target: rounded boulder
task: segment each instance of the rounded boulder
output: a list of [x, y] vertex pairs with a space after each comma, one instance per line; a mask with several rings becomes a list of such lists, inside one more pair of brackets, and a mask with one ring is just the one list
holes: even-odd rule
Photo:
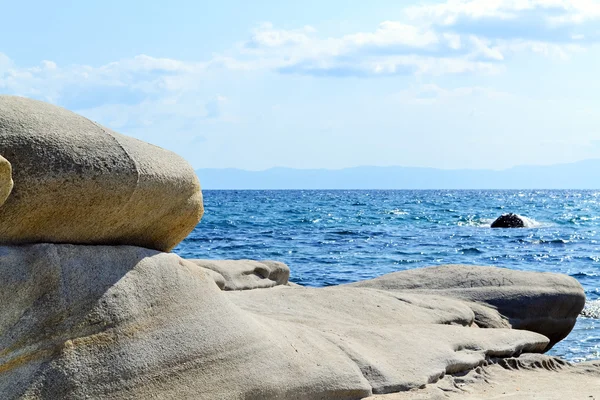
[[168, 252], [187, 236], [201, 219], [203, 213], [202, 196], [198, 179], [193, 169], [184, 159], [169, 151], [133, 138], [122, 135], [65, 109], [39, 101], [13, 96], [0, 96], [0, 204], [0, 243], [9, 244], [49, 242], [53, 243], [135, 245]]
[[11, 193], [13, 185], [12, 176], [12, 171], [11, 164], [4, 158], [0, 155], [0, 207]]
[[522, 217], [516, 214], [512, 213], [508, 213], [500, 216], [491, 224], [491, 228], [521, 228], [526, 227], [526, 224]]

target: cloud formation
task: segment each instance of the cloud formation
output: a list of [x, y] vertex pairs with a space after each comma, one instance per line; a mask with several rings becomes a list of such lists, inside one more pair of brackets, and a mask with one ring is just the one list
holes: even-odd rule
[[294, 73], [318, 76], [380, 76], [418, 74], [490, 73], [500, 71], [502, 62], [509, 56], [518, 53], [531, 53], [564, 59], [600, 40], [600, 3], [589, 0], [496, 0], [492, 1], [470, 0], [450, 0], [442, 3], [407, 8], [402, 21], [383, 21], [374, 31], [353, 33], [336, 37], [320, 37], [314, 28], [293, 31], [279, 30], [269, 24], [262, 25], [245, 45], [253, 54], [264, 59], [279, 59], [281, 64], [276, 70], [285, 73]]
[[[577, 52], [585, 51], [600, 42], [600, 0], [449, 0], [442, 2], [406, 8], [397, 19], [383, 21], [369, 29], [326, 35], [309, 25], [288, 29], [281, 29], [271, 23], [261, 24], [248, 33], [248, 37], [204, 60], [184, 61], [143, 54], [97, 66], [85, 65], [61, 65], [51, 60], [41, 60], [36, 66], [19, 66], [0, 50], [0, 92], [26, 96], [52, 102], [79, 112], [117, 129], [134, 134], [143, 131], [146, 140], [158, 142], [160, 134], [168, 129], [172, 137], [193, 143], [200, 128], [236, 119], [232, 114], [236, 101], [231, 94], [220, 90], [219, 85], [234, 76], [243, 76], [249, 80], [261, 74], [274, 74], [285, 80], [291, 75], [338, 79], [355, 78], [417, 77], [414, 81], [433, 81], [442, 76], [500, 74], [511, 67], [510, 60], [516, 55], [567, 59]], [[430, 104], [467, 95], [484, 95], [486, 88], [443, 89], [439, 86], [416, 86], [400, 95], [403, 102], [419, 104]], [[210, 143], [211, 132], [201, 137]]]
[[269, 22], [258, 26], [243, 43], [208, 60], [191, 62], [141, 55], [95, 67], [83, 65], [59, 66], [51, 61], [42, 61], [38, 66], [19, 68], [5, 55], [0, 52], [0, 90], [62, 103], [67, 106], [93, 107], [93, 102], [81, 100], [85, 92], [95, 91], [97, 103], [124, 103], [139, 102], [141, 97], [161, 96], [167, 93], [179, 93], [197, 89], [206, 71], [228, 70], [233, 71], [273, 71], [285, 74], [299, 74], [320, 77], [370, 77], [400, 75], [436, 75], [470, 73], [496, 73], [504, 70], [506, 57], [518, 53], [529, 53], [552, 57], [568, 58], [573, 52], [582, 51], [600, 39], [600, 2], [589, 0], [450, 0], [440, 3], [406, 8], [402, 20], [382, 22], [371, 31], [357, 32], [324, 38], [312, 25], [288, 30], [278, 29]]

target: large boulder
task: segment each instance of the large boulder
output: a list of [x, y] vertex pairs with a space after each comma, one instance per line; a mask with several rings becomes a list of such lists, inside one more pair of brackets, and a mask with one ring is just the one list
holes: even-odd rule
[[585, 291], [575, 278], [560, 274], [516, 271], [502, 268], [456, 265], [443, 266], [415, 269], [393, 273], [370, 280], [354, 283], [348, 286], [379, 289], [395, 293], [421, 293], [463, 300], [474, 312], [477, 325], [483, 328], [494, 328], [509, 327], [515, 329], [524, 329], [542, 334], [550, 339], [547, 350], [568, 335], [576, 323], [576, 319], [585, 305]]
[[549, 339], [537, 333], [507, 329], [476, 329], [475, 315], [466, 301], [417, 292], [394, 293], [387, 290], [346, 286], [314, 289], [281, 285], [268, 289], [222, 292], [206, 269], [173, 255], [132, 246], [89, 246], [39, 244], [18, 246], [0, 246], [0, 376], [2, 399], [156, 399], [359, 399], [375, 393], [386, 393], [416, 388], [440, 379], [444, 374], [465, 371], [478, 366], [491, 357], [509, 357], [529, 352], [542, 352]]
[[165, 251], [170, 250], [186, 237], [199, 221], [203, 213], [202, 198], [199, 182], [191, 166], [174, 153], [120, 134], [60, 107], [29, 99], [11, 96], [0, 96], [0, 155], [5, 158], [0, 160], [0, 200], [7, 192], [7, 169], [5, 159], [11, 163], [14, 186], [4, 204], [0, 201], [0, 243], [10, 244], [44, 242], [86, 244], [129, 244]]

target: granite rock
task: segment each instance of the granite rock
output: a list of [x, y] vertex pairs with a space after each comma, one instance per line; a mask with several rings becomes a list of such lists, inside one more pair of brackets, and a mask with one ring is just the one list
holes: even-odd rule
[[207, 269], [173, 255], [133, 246], [99, 246], [35, 244], [18, 246], [0, 246], [0, 347], [0, 391], [6, 399], [80, 399], [89, 398], [122, 399], [358, 399], [372, 395], [416, 388], [436, 381], [445, 374], [471, 370], [492, 357], [506, 357], [545, 350], [549, 339], [535, 332], [507, 329], [478, 329], [468, 301], [418, 292], [402, 293], [374, 288], [346, 286], [316, 289], [279, 285], [269, 289], [223, 292]]
[[[197, 176], [190, 165], [174, 153], [112, 131], [83, 117], [59, 107], [38, 101], [14, 96], [0, 96], [0, 155], [11, 163], [14, 186], [10, 195], [0, 207], [0, 244], [47, 243], [134, 245], [165, 251], [172, 249], [194, 229], [203, 214], [202, 197]], [[0, 160], [0, 199], [7, 194], [7, 162]]]
[[4, 158], [0, 154], [0, 207], [4, 203], [10, 194], [12, 190], [13, 186], [12, 175], [12, 171], [11, 164]]
[[475, 321], [478, 326], [484, 328], [504, 328], [523, 329], [542, 334], [550, 339], [547, 350], [569, 334], [585, 304], [585, 292], [575, 278], [560, 274], [517, 271], [501, 268], [458, 265], [442, 266], [416, 269], [398, 272], [382, 276], [371, 280], [354, 283], [348, 286], [366, 288], [374, 288], [395, 293], [426, 293], [465, 301], [475, 314]]

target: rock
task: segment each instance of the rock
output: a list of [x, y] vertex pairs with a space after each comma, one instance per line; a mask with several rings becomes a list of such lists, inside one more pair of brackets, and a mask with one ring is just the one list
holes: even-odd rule
[[536, 399], [556, 400], [571, 399], [592, 400], [597, 399], [600, 394], [600, 362], [583, 362], [574, 364], [568, 363], [558, 358], [535, 354], [525, 354], [516, 358], [491, 359], [479, 367], [465, 374], [449, 375], [432, 384], [414, 391], [369, 397], [368, 400], [415, 400], [452, 399], [461, 400], [506, 399], [523, 400]]
[[370, 280], [355, 283], [348, 286], [374, 288], [395, 293], [424, 293], [458, 299], [465, 301], [474, 312], [477, 325], [484, 328], [510, 327], [516, 329], [523, 329], [542, 334], [551, 340], [546, 351], [569, 334], [585, 304], [585, 292], [575, 278], [560, 274], [516, 271], [502, 268], [455, 265], [442, 266], [416, 269], [398, 272]]
[[231, 303], [202, 268], [175, 255], [129, 246], [85, 246], [39, 244], [33, 245], [0, 247], [0, 328], [0, 391], [3, 399], [82, 399], [86, 398], [135, 399], [157, 398], [186, 399], [309, 399], [316, 398], [356, 399], [371, 394], [370, 386], [354, 362], [340, 349], [314, 330], [299, 325], [280, 323], [245, 312]]
[[13, 186], [12, 173], [11, 164], [4, 158], [0, 154], [0, 207], [2, 205], [10, 194], [12, 190]]
[[526, 223], [522, 217], [516, 214], [512, 213], [508, 213], [500, 216], [491, 224], [491, 228], [521, 228], [526, 227]]
[[[56, 106], [20, 97], [0, 96], [0, 153], [12, 166], [12, 176], [15, 184], [11, 194], [0, 208], [0, 243], [9, 244], [49, 242], [83, 244], [130, 244], [165, 251], [172, 249], [197, 225], [203, 213], [202, 197], [198, 180], [191, 166], [174, 153], [112, 131], [76, 114]], [[6, 163], [2, 162], [0, 175], [1, 193], [6, 193]]]
[[[273, 261], [233, 260], [208, 260], [190, 259], [189, 261], [220, 276], [215, 278], [218, 285], [224, 290], [246, 290], [262, 288], [268, 288], [279, 285], [287, 285], [290, 273], [289, 267], [282, 263]], [[219, 284], [222, 280], [223, 284]]]
[[466, 301], [418, 292], [397, 293], [387, 290], [349, 286], [314, 289], [279, 285], [270, 289], [239, 291], [221, 291], [205, 268], [173, 255], [133, 246], [99, 246], [38, 244], [18, 246], [0, 246], [0, 392], [5, 399], [163, 398], [184, 399], [358, 399], [377, 394], [417, 388], [437, 380], [445, 374], [466, 371], [483, 363], [488, 357], [508, 357], [530, 352], [542, 352], [549, 340], [538, 333], [506, 329], [477, 329], [474, 324], [475, 315]]

